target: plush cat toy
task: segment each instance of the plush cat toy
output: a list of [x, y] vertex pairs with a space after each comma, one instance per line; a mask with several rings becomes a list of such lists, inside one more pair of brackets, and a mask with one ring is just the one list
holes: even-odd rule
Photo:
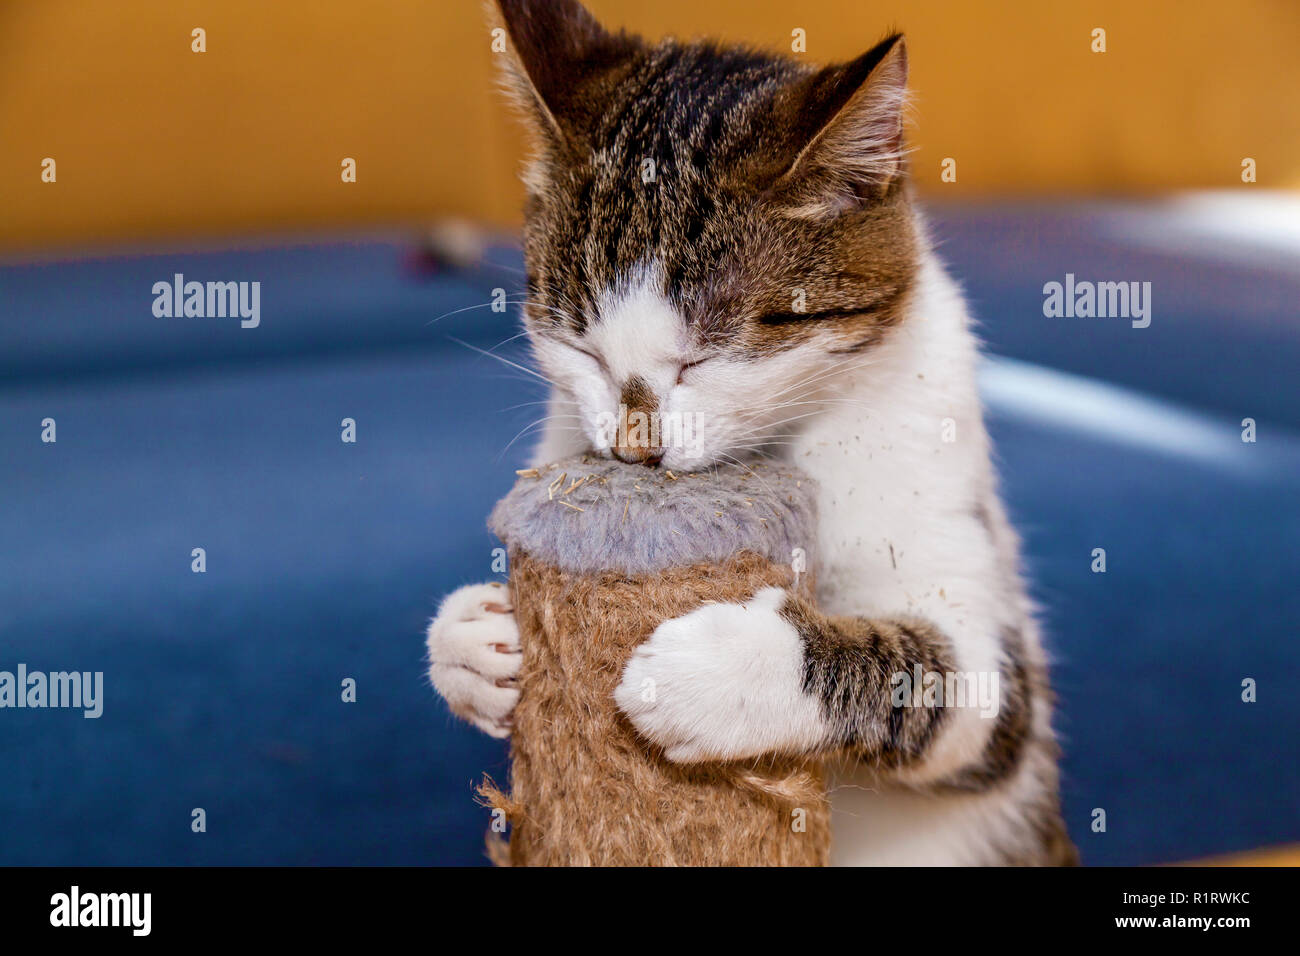
[[710, 602], [763, 602], [765, 588], [793, 587], [811, 596], [809, 561], [814, 514], [812, 482], [788, 468], [766, 465], [681, 475], [633, 464], [582, 457], [523, 472], [516, 486], [493, 511], [490, 527], [508, 545], [512, 594], [522, 653], [519, 701], [513, 716], [511, 794], [486, 786], [482, 793], [512, 824], [507, 862], [518, 865], [825, 865], [829, 851], [829, 807], [819, 763], [773, 756], [736, 763], [677, 763], [639, 737], [626, 715], [668, 694], [711, 694], [708, 686], [655, 686], [654, 680], [635, 681], [640, 646], [662, 625]]

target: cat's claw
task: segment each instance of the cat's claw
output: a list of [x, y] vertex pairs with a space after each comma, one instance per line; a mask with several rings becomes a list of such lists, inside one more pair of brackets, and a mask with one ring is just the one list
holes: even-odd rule
[[511, 716], [518, 700], [517, 677], [521, 661], [519, 638], [509, 589], [498, 582], [460, 587], [444, 599], [427, 632], [431, 682], [453, 712], [493, 737], [504, 738], [511, 733]]

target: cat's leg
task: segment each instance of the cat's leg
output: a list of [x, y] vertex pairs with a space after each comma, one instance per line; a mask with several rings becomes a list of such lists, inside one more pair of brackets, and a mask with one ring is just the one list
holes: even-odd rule
[[426, 632], [432, 685], [447, 702], [452, 712], [494, 737], [503, 738], [510, 734], [510, 718], [520, 696], [515, 682], [521, 661], [519, 638], [509, 589], [497, 582], [460, 587], [444, 599]]
[[991, 673], [963, 673], [957, 666], [952, 641], [935, 625], [919, 617], [870, 618], [826, 616], [787, 591], [769, 587], [744, 604], [712, 604], [662, 624], [629, 661], [615, 697], [641, 734], [663, 747], [669, 759], [687, 762], [750, 758], [770, 753], [811, 754], [846, 753], [916, 783], [940, 783], [975, 789], [1010, 772], [1030, 731], [1030, 702], [1034, 687], [1033, 670], [1013, 634], [1003, 635], [998, 667]]
[[[511, 716], [518, 701], [517, 675], [522, 661], [519, 640], [509, 589], [498, 583], [463, 586], [446, 597], [427, 630], [430, 679], [436, 691], [446, 700], [452, 712], [494, 737], [505, 738], [511, 733]], [[533, 465], [543, 465], [587, 448], [574, 402], [554, 393], [549, 401], [542, 437], [532, 457]]]
[[744, 604], [712, 603], [661, 624], [631, 656], [615, 694], [616, 702], [643, 736], [664, 748], [667, 758], [681, 762], [729, 759], [776, 752], [801, 753], [821, 749], [830, 739], [831, 729], [815, 696], [803, 691], [803, 654], [798, 636], [780, 613], [788, 598], [785, 590], [769, 587]]

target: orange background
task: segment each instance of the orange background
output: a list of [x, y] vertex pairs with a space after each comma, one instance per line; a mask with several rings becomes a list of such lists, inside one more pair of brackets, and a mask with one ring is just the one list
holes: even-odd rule
[[[476, 0], [275, 0], [7, 0], [0, 9], [0, 246], [13, 249], [388, 226], [455, 214], [511, 225], [518, 218], [520, 137], [495, 90], [487, 22]], [[1300, 4], [1293, 0], [1107, 2], [840, 0], [591, 0], [589, 6], [605, 23], [648, 33], [709, 34], [788, 51], [793, 27], [807, 30], [809, 59], [824, 61], [853, 57], [895, 25], [907, 32], [916, 100], [915, 176], [923, 189], [948, 195], [1154, 191], [1191, 187], [1241, 188], [1241, 158], [1257, 159], [1259, 188], [1300, 187]], [[945, 156], [958, 160], [958, 183], [940, 184], [938, 165]], [[340, 182], [342, 158], [358, 160], [358, 183]], [[1090, 52], [1092, 28], [1106, 28], [1108, 53]], [[192, 28], [207, 29], [207, 53], [190, 52]], [[58, 183], [39, 180], [43, 157], [57, 160]]]

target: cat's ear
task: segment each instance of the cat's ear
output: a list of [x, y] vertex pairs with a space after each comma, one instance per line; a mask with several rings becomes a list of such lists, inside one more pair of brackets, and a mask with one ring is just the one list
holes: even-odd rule
[[901, 174], [903, 154], [903, 112], [907, 94], [907, 55], [902, 34], [895, 34], [848, 64], [825, 68], [810, 78], [798, 101], [792, 143], [798, 154], [776, 185], [776, 191], [800, 216], [821, 217], [848, 211], [885, 193]]
[[624, 59], [638, 44], [632, 37], [608, 32], [577, 0], [495, 0], [507, 37], [504, 68], [505, 84], [538, 132], [572, 145], [587, 123], [599, 114], [599, 77]]

